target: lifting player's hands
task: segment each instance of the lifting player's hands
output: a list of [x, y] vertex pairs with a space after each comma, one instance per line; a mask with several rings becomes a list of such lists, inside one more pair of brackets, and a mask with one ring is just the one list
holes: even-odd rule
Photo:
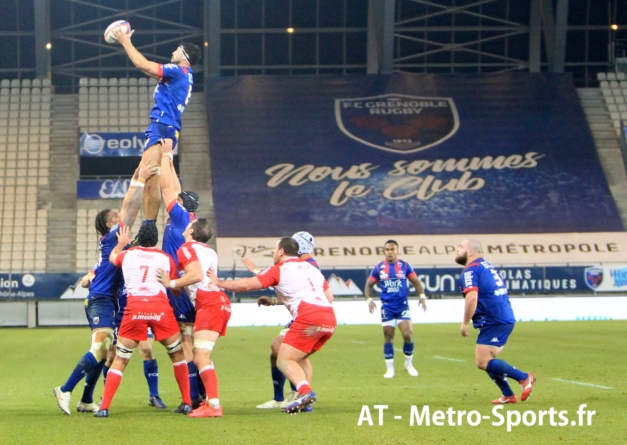
[[468, 323], [464, 322], [462, 322], [460, 328], [461, 335], [464, 337], [468, 337], [468, 332], [469, 326], [468, 328]]
[[254, 273], [255, 268], [256, 270], [256, 265], [254, 261], [251, 259], [247, 257], [242, 257], [241, 259], [241, 263], [247, 268], [249, 272]]
[[136, 171], [137, 176], [143, 180], [143, 182], [149, 179], [160, 171], [160, 166], [156, 164], [152, 165], [152, 159], [149, 159], [145, 166], [140, 165]]
[[123, 28], [122, 26], [118, 26], [111, 31], [112, 36], [116, 39], [119, 44], [123, 45], [127, 44], [131, 44], [131, 37], [135, 31], [136, 30], [131, 30], [129, 33], [123, 32]]
[[128, 226], [124, 225], [119, 229], [119, 230], [117, 234], [116, 234], [118, 241], [118, 245], [125, 246], [130, 243], [130, 230]]

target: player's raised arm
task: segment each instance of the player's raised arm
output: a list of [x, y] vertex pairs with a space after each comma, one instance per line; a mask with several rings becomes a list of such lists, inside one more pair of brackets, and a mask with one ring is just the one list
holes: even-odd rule
[[422, 307], [423, 311], [426, 311], [426, 296], [424, 292], [424, 288], [417, 275], [415, 273], [409, 277], [410, 282], [415, 286], [416, 292], [419, 296], [419, 303]]
[[132, 180], [122, 205], [122, 208], [120, 212], [120, 220], [126, 227], [132, 227], [133, 224], [141, 206], [143, 198], [144, 186], [147, 179], [148, 179], [157, 173], [158, 169], [156, 165], [148, 165], [144, 166], [140, 166], [136, 171], [137, 178], [135, 180], [135, 174]]
[[128, 226], [124, 225], [125, 226], [120, 227], [119, 231], [116, 235], [118, 240], [117, 244], [111, 252], [109, 258], [110, 263], [117, 267], [121, 267], [121, 262], [116, 262], [119, 254], [123, 252], [124, 248], [130, 241], [130, 236], [129, 232], [130, 230]]
[[117, 28], [112, 31], [113, 36], [117, 39], [118, 43], [123, 47], [131, 61], [138, 69], [153, 78], [158, 79], [160, 78], [160, 64], [148, 60], [135, 48], [131, 42], [131, 36], [135, 33], [132, 29], [128, 34], [122, 31], [121, 28]]
[[166, 207], [176, 200], [180, 192], [180, 184], [173, 165], [171, 152], [162, 153], [160, 183], [163, 201]]

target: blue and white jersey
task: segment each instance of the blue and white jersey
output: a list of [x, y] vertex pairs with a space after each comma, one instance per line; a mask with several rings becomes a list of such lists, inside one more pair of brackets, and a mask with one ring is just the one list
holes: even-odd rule
[[153, 95], [155, 102], [150, 114], [151, 121], [158, 122], [167, 125], [172, 126], [178, 130], [182, 129], [181, 117], [190, 98], [192, 92], [193, 78], [193, 72], [191, 68], [183, 67], [172, 63], [168, 64], [160, 65], [158, 74], [160, 78]]
[[178, 265], [177, 254], [178, 249], [185, 243], [183, 233], [189, 223], [197, 219], [196, 213], [191, 213], [175, 199], [167, 208], [170, 217], [164, 230], [162, 246], [162, 250], [171, 256]]
[[397, 259], [393, 264], [385, 260], [374, 267], [369, 277], [370, 282], [378, 283], [381, 290], [381, 299], [382, 305], [398, 307], [399, 306], [409, 306], [407, 301], [409, 293], [408, 279], [416, 274], [411, 265], [401, 259]]
[[459, 280], [460, 288], [464, 296], [471, 291], [478, 291], [478, 301], [476, 311], [472, 318], [473, 326], [478, 329], [486, 326], [502, 324], [510, 324], [515, 323], [515, 319], [509, 298], [507, 289], [502, 279], [496, 270], [487, 261], [482, 258], [478, 258], [466, 267], [460, 276]]
[[90, 296], [96, 296], [115, 297], [117, 290], [117, 286], [120, 281], [121, 270], [110, 263], [109, 258], [111, 252], [118, 243], [117, 234], [120, 228], [123, 224], [120, 222], [111, 228], [108, 234], [104, 235], [99, 242], [99, 256], [98, 261], [94, 269], [95, 276], [91, 282], [89, 288]]

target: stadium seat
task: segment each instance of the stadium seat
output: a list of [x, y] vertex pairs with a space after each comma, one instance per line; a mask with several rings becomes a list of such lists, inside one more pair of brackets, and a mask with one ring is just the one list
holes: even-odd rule
[[610, 72], [608, 72], [607, 75], [607, 79], [610, 81], [616, 80], [616, 73]]
[[2, 79], [0, 82], [0, 87], [4, 88], [6, 87], [10, 87], [10, 80], [8, 79]]
[[32, 82], [32, 87], [40, 87], [42, 86], [42, 82], [41, 79], [33, 79]]
[[20, 80], [18, 79], [12, 79], [11, 82], [11, 87], [14, 88], [19, 88], [20, 86]]

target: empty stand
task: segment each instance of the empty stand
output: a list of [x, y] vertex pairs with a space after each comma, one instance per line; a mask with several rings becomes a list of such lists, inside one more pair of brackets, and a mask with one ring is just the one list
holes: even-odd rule
[[47, 189], [49, 183], [50, 117], [51, 92], [49, 83], [43, 83], [38, 79], [11, 80], [3, 79], [0, 83], [0, 186], [4, 192], [0, 196], [1, 228], [0, 259], [0, 272], [45, 272], [46, 260], [48, 211], [37, 204], [41, 189]]

